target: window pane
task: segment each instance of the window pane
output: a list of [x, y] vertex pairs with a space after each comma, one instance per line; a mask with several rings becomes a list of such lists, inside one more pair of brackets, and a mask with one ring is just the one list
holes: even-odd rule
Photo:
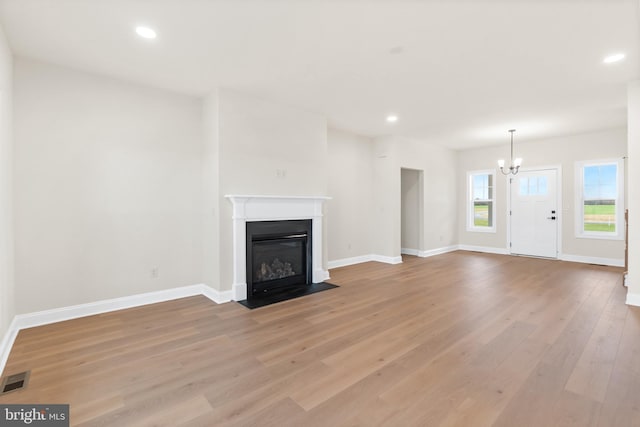
[[519, 177], [519, 195], [523, 196], [529, 194], [529, 182], [528, 178], [524, 177]]
[[616, 209], [615, 200], [584, 200], [584, 209], [583, 226], [584, 231], [597, 232], [616, 232]]
[[602, 165], [585, 166], [583, 172], [583, 180], [584, 184], [583, 193], [584, 204], [583, 207], [583, 230], [590, 232], [601, 232], [616, 233], [616, 219], [617, 183], [617, 164], [607, 164]]
[[473, 222], [474, 226], [481, 227], [492, 227], [492, 220], [493, 202], [489, 201], [490, 202], [474, 202], [474, 215]]
[[547, 176], [541, 176], [539, 177], [538, 178], [538, 195], [547, 195], [548, 191], [548, 189]]
[[539, 195], [546, 195], [548, 190], [547, 177], [545, 176], [539, 176], [537, 177], [520, 177], [518, 182], [519, 186], [519, 195], [523, 196], [532, 195], [530, 196]]
[[617, 183], [616, 179], [617, 175], [617, 164], [610, 164], [606, 165], [584, 166], [584, 200], [591, 199], [615, 199], [617, 196]]
[[474, 175], [472, 179], [473, 179], [473, 199], [476, 200], [480, 199], [481, 200], [485, 200], [490, 198], [489, 193], [489, 187], [490, 175]]

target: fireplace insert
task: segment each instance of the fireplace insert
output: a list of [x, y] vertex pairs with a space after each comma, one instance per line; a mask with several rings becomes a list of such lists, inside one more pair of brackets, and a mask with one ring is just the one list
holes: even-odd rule
[[312, 284], [312, 220], [259, 221], [246, 223], [246, 257], [247, 299], [263, 298], [279, 292], [283, 292], [290, 288], [308, 286]]

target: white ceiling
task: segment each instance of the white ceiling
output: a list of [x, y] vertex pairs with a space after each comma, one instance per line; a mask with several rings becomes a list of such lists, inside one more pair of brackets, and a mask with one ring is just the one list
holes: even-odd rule
[[[15, 54], [193, 95], [202, 95], [217, 87], [225, 87], [324, 114], [333, 126], [371, 136], [394, 134], [424, 140], [457, 149], [508, 142], [508, 129], [517, 128], [516, 140], [525, 141], [626, 125], [626, 82], [640, 78], [640, 48], [638, 0], [495, 0], [491, 1], [397, 0], [260, 0], [0, 0], [0, 20]], [[159, 38], [149, 42], [135, 35], [134, 28], [141, 23], [155, 28]], [[603, 65], [605, 55], [621, 51], [628, 56], [622, 63]], [[383, 120], [389, 112], [401, 117], [393, 126]]]

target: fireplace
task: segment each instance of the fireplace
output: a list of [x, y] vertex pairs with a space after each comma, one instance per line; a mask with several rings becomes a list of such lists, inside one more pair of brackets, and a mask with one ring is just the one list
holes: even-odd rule
[[320, 283], [329, 279], [329, 272], [323, 268], [323, 214], [323, 203], [330, 198], [323, 196], [283, 196], [261, 195], [228, 195], [224, 196], [232, 203], [233, 245], [233, 268], [232, 299], [236, 301], [247, 300], [249, 296], [248, 287], [249, 278], [246, 265], [247, 257], [247, 224], [257, 222], [269, 222], [297, 220], [311, 220], [311, 229], [309, 234], [312, 238], [307, 240], [307, 246], [311, 248], [311, 255], [307, 257], [307, 274], [311, 274], [311, 283]]
[[312, 220], [251, 221], [246, 223], [246, 262], [247, 298], [264, 298], [279, 292], [285, 292], [290, 288], [308, 286], [312, 284]]

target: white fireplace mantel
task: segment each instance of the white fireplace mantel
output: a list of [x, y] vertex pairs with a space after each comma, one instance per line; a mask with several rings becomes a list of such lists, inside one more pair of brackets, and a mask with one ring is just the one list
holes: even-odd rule
[[322, 264], [323, 254], [322, 208], [324, 202], [331, 198], [324, 196], [277, 196], [255, 195], [226, 195], [233, 205], [233, 294], [236, 301], [247, 299], [246, 266], [246, 223], [253, 221], [289, 220], [304, 219], [312, 219], [312, 276], [314, 284], [329, 279], [328, 271], [324, 269]]

